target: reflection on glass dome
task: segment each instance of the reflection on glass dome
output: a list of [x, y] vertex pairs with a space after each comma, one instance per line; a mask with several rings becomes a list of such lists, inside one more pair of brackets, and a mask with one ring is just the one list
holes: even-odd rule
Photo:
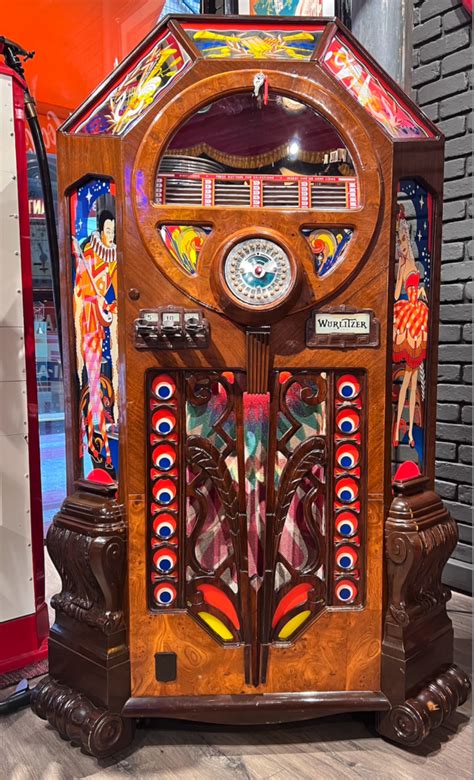
[[175, 133], [160, 162], [156, 182], [155, 198], [158, 203], [212, 206], [241, 206], [302, 209], [345, 209], [358, 207], [358, 187], [353, 165], [348, 149], [332, 125], [314, 110], [296, 99], [270, 92], [267, 105], [257, 101], [251, 91], [224, 97], [200, 109]]

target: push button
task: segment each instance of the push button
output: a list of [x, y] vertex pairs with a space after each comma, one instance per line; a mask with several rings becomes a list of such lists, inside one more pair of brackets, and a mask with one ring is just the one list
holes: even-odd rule
[[135, 322], [135, 345], [137, 349], [171, 349], [206, 348], [209, 344], [209, 324], [202, 312], [198, 310], [187, 310], [182, 307], [167, 306], [151, 310], [141, 310], [139, 318]]

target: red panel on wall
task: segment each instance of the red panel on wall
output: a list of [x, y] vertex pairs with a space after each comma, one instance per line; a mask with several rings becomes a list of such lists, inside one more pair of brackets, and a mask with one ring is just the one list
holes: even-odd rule
[[[74, 110], [112, 70], [116, 61], [121, 61], [149, 32], [156, 24], [164, 4], [163, 0], [84, 0], [74, 2], [61, 0], [23, 0], [22, 3], [6, 3], [2, 9], [2, 35], [19, 42], [25, 49], [36, 51], [35, 58], [27, 63], [26, 74], [32, 93], [39, 102], [47, 105], [47, 110], [63, 109]], [[68, 76], [51, 78], [57, 71]]]

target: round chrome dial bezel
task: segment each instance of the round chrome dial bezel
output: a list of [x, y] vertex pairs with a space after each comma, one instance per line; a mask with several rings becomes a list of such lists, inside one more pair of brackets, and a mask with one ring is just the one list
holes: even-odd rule
[[233, 246], [225, 259], [224, 266], [224, 279], [229, 290], [238, 301], [255, 308], [278, 304], [286, 298], [292, 285], [292, 269], [289, 257], [279, 244], [265, 238], [249, 238], [241, 241]]

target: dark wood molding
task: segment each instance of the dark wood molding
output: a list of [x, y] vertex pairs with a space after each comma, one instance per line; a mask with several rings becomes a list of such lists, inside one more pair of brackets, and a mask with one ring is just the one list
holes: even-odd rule
[[465, 672], [455, 665], [450, 665], [446, 670], [441, 672], [414, 696], [399, 704], [394, 705], [388, 713], [377, 717], [377, 729], [382, 736], [409, 747], [419, 746], [429, 734], [431, 730], [441, 725], [457, 708], [465, 702], [471, 689], [471, 682]]
[[146, 697], [141, 698], [135, 697], [131, 698], [125, 703], [122, 713], [124, 717], [163, 717], [205, 722], [249, 725], [278, 723], [296, 721], [348, 712], [371, 711], [384, 711], [389, 709], [389, 703], [384, 693], [371, 691], [331, 691], [327, 692], [289, 693], [254, 695], [185, 696], [181, 697], [162, 696], [158, 698]]
[[114, 492], [113, 486], [99, 486], [84, 480], [77, 483], [78, 491], [66, 499], [48, 531], [47, 546], [52, 560], [60, 574], [62, 582], [61, 592], [52, 597], [51, 604], [58, 614], [64, 614], [78, 622], [98, 629], [105, 634], [111, 634], [124, 627], [123, 600], [123, 578], [125, 566], [126, 530], [123, 508], [110, 493]]
[[[420, 477], [407, 481], [394, 483], [394, 496], [385, 527], [385, 537], [389, 594], [388, 605], [389, 620], [398, 626], [412, 630], [418, 619], [422, 619], [431, 612], [446, 604], [451, 596], [449, 589], [441, 584], [442, 570], [457, 542], [457, 528], [456, 523], [435, 493], [427, 489], [428, 477]], [[450, 623], [446, 613], [446, 623]]]

